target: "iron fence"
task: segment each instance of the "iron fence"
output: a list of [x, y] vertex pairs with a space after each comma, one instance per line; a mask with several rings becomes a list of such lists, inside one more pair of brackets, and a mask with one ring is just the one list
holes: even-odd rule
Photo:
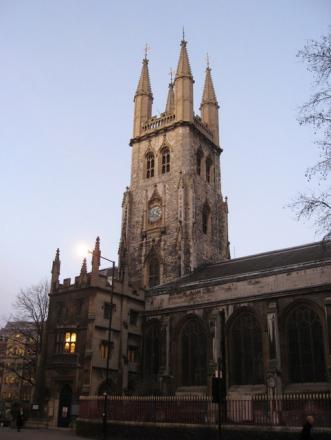
[[[331, 393], [301, 393], [299, 394], [288, 394], [276, 395], [271, 398], [267, 395], [254, 395], [239, 399], [229, 398], [221, 405], [221, 422], [229, 424], [256, 425], [301, 426], [307, 415], [314, 415], [318, 427], [331, 427]], [[113, 421], [190, 424], [209, 425], [214, 425], [218, 423], [218, 404], [212, 402], [211, 397], [205, 396], [187, 395], [189, 396], [108, 396], [108, 419]], [[79, 417], [85, 419], [100, 419], [104, 408], [104, 396], [81, 396]]]

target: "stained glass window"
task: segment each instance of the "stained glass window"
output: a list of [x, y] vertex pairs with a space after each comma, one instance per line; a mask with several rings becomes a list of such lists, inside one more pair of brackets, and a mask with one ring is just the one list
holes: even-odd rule
[[311, 382], [321, 382], [326, 380], [325, 362], [323, 340], [323, 332], [321, 322], [316, 312], [306, 305], [300, 305], [293, 310], [289, 315], [287, 321], [287, 337], [288, 359], [289, 381], [294, 383]]
[[190, 319], [184, 326], [181, 332], [181, 340], [182, 378], [182, 385], [187, 386], [199, 386], [206, 385], [207, 373], [207, 340], [206, 335], [202, 326], [198, 319]]
[[263, 364], [262, 333], [261, 328], [257, 320], [253, 314], [248, 312], [242, 312], [235, 318], [230, 327], [229, 332], [229, 349], [230, 353], [229, 366], [230, 380], [231, 384], [241, 385], [250, 384], [258, 384], [263, 383]]

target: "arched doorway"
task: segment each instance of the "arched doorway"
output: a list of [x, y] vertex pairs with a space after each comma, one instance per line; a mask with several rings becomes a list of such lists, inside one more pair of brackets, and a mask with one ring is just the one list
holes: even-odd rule
[[59, 396], [59, 400], [58, 423], [58, 427], [69, 427], [70, 420], [71, 416], [72, 391], [72, 388], [68, 385], [63, 385], [60, 391]]

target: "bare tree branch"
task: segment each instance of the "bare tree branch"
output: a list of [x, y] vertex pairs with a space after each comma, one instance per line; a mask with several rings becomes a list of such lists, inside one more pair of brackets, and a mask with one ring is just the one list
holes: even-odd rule
[[[331, 170], [331, 87], [329, 82], [331, 71], [331, 31], [327, 36], [323, 36], [320, 41], [311, 40], [306, 45], [297, 55], [302, 61], [306, 62], [307, 69], [312, 72], [315, 80], [314, 85], [319, 88], [301, 108], [298, 120], [301, 125], [312, 125], [314, 128], [314, 132], [318, 137], [315, 143], [317, 144], [320, 151], [320, 160], [315, 164], [306, 170], [306, 176], [309, 182], [316, 176], [321, 187], [323, 182], [326, 181]], [[330, 198], [331, 190], [329, 186], [325, 189], [321, 189], [320, 193], [308, 194], [299, 194], [296, 200], [290, 206], [295, 210], [298, 219], [313, 219], [318, 232], [329, 238], [331, 234], [331, 203]]]
[[0, 368], [6, 369], [6, 373], [11, 373], [20, 381], [34, 385], [38, 366], [38, 359], [41, 353], [48, 311], [48, 303], [49, 285], [47, 281], [41, 281], [41, 282], [26, 289], [22, 289], [18, 294], [13, 305], [15, 313], [7, 324], [8, 332], [7, 354], [5, 359], [0, 362]]

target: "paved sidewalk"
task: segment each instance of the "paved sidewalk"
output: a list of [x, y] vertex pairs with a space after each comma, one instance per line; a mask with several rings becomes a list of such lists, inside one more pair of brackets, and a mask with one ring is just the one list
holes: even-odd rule
[[70, 429], [23, 429], [19, 432], [13, 429], [9, 428], [0, 428], [0, 439], [3, 440], [75, 440], [86, 440], [86, 438], [79, 437], [75, 435], [75, 432]]

